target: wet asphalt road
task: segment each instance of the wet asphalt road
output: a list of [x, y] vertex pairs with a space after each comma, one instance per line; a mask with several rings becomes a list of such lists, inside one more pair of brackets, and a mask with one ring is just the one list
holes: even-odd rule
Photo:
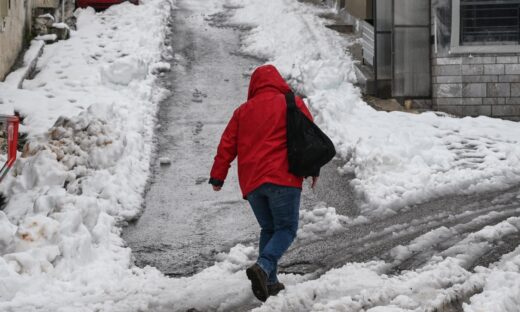
[[[157, 154], [149, 187], [145, 197], [145, 208], [141, 217], [124, 229], [123, 237], [133, 251], [137, 266], [153, 265], [170, 276], [189, 276], [212, 264], [217, 253], [228, 250], [237, 244], [255, 244], [258, 236], [259, 228], [247, 203], [240, 195], [235, 166], [231, 168], [223, 190], [217, 193], [212, 191], [207, 180], [219, 139], [234, 109], [246, 99], [250, 74], [255, 67], [263, 64], [261, 60], [239, 54], [240, 34], [248, 30], [222, 26], [234, 8], [217, 8], [217, 14], [207, 15], [213, 8], [212, 3], [202, 1], [178, 1], [176, 10], [172, 12], [172, 26], [171, 45], [173, 52], [172, 71], [163, 77], [163, 83], [173, 94], [161, 104], [159, 115], [160, 128], [157, 132]], [[339, 163], [335, 162], [325, 168], [318, 188], [313, 192], [306, 186], [303, 193], [302, 208], [310, 208], [325, 198], [332, 205], [342, 208], [342, 213], [351, 214], [357, 212], [352, 200], [353, 194], [347, 195], [348, 179], [339, 175], [336, 168]], [[170, 166], [161, 166], [158, 159], [166, 157], [172, 161]]]
[[[221, 26], [232, 8], [214, 8], [212, 4], [202, 0], [196, 1], [181, 0], [173, 12], [171, 46], [173, 50], [172, 71], [164, 77], [163, 82], [172, 92], [171, 96], [161, 104], [159, 116], [161, 127], [157, 132], [157, 157], [169, 157], [172, 165], [164, 166], [154, 163], [153, 174], [145, 200], [145, 209], [141, 218], [126, 228], [123, 236], [133, 251], [138, 266], [153, 265], [165, 273], [174, 276], [191, 275], [214, 263], [216, 253], [228, 250], [237, 243], [252, 244], [257, 240], [258, 227], [246, 202], [241, 197], [236, 176], [236, 168], [232, 167], [223, 191], [218, 193], [212, 192], [207, 180], [212, 160], [221, 134], [234, 109], [245, 100], [251, 71], [263, 61], [238, 54], [240, 34], [247, 30]], [[458, 234], [395, 264], [389, 274], [420, 267], [432, 257], [486, 226], [496, 224], [509, 217], [520, 215], [520, 187], [516, 186], [507, 191], [485, 193], [469, 196], [453, 196], [403, 209], [398, 215], [371, 220], [368, 224], [351, 226], [336, 235], [312, 242], [296, 242], [284, 257], [280, 265], [282, 272], [304, 273], [315, 272], [321, 273], [350, 261], [365, 261], [375, 259], [393, 260], [389, 252], [394, 246], [407, 244], [422, 234], [440, 227], [456, 228]], [[318, 188], [314, 192], [304, 187], [302, 209], [310, 208], [322, 200], [344, 215], [356, 216], [358, 211], [354, 194], [349, 184], [352, 177], [340, 175], [336, 169], [343, 162], [335, 160], [324, 168]], [[491, 263], [520, 244], [519, 237], [511, 236], [479, 258], [468, 268]], [[491, 218], [475, 219], [493, 211], [500, 211]], [[221, 13], [209, 16], [207, 12], [215, 9]]]
[[211, 17], [204, 14], [214, 9], [210, 1], [178, 1], [178, 8], [172, 12], [172, 33], [171, 38], [172, 58], [172, 71], [163, 78], [163, 83], [172, 92], [170, 97], [161, 104], [159, 115], [160, 128], [157, 132], [157, 158], [168, 157], [172, 165], [162, 167], [157, 160], [153, 165], [153, 174], [145, 200], [145, 209], [139, 220], [125, 229], [123, 236], [134, 252], [137, 265], [151, 265], [172, 276], [190, 275], [212, 264], [216, 253], [228, 250], [239, 242], [251, 242], [256, 235], [254, 218], [240, 194], [236, 174], [236, 167], [232, 167], [224, 189], [218, 193], [212, 191], [207, 181], [220, 136], [235, 108], [246, 99], [248, 83], [246, 73], [259, 64], [259, 60], [236, 55], [239, 45], [238, 30], [210, 26], [213, 22]]

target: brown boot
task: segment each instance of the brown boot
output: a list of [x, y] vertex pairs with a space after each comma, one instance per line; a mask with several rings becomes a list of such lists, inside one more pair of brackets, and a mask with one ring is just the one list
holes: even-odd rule
[[263, 270], [258, 264], [254, 264], [254, 265], [250, 267], [246, 270], [247, 277], [251, 281], [252, 285], [252, 290], [256, 298], [263, 302], [265, 302], [269, 296], [269, 293], [267, 287], [267, 274]]
[[277, 282], [277, 283], [270, 285], [266, 286], [268, 287], [268, 292], [269, 296], [276, 296], [280, 291], [285, 289], [285, 287], [283, 283]]

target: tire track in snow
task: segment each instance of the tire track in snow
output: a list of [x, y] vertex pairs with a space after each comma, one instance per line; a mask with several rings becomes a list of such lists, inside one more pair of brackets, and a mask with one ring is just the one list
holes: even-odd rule
[[[469, 235], [487, 226], [496, 224], [510, 217], [520, 215], [519, 186], [504, 192], [496, 192], [474, 196], [463, 196], [441, 199], [408, 208], [393, 216], [376, 220], [372, 220], [365, 224], [349, 225], [340, 233], [311, 242], [298, 243], [289, 250], [286, 258], [282, 261], [281, 266], [286, 272], [305, 273], [316, 271], [323, 273], [330, 269], [339, 267], [348, 262], [364, 262], [375, 259], [382, 259], [392, 263], [396, 260], [391, 251], [398, 246], [407, 246], [415, 240], [428, 239], [428, 242], [422, 242], [422, 246], [425, 250], [419, 248], [394, 264], [389, 273], [397, 273], [402, 270], [412, 270], [425, 264], [433, 256], [438, 254], [459, 242]], [[451, 235], [444, 237], [428, 238], [427, 235], [432, 231], [444, 232]]]

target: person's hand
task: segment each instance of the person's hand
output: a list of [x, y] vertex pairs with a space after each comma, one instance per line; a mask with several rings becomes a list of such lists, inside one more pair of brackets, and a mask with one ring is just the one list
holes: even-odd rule
[[214, 178], [210, 178], [208, 182], [208, 183], [212, 185], [213, 190], [216, 192], [220, 191], [224, 183], [223, 181]]
[[319, 177], [317, 176], [316, 176], [312, 177], [311, 189], [312, 188], [313, 190], [316, 186], [318, 182]]

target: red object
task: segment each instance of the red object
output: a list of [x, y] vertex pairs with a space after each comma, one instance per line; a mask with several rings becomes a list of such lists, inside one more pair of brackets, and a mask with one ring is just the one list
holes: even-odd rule
[[119, 4], [128, 1], [136, 5], [140, 4], [139, 3], [139, 0], [77, 0], [76, 2], [76, 6], [81, 8], [92, 7], [95, 9], [105, 9], [111, 6], [112, 5]]
[[18, 134], [19, 122], [19, 118], [15, 116], [0, 115], [0, 123], [2, 126], [1, 130], [5, 132], [6, 137], [7, 141], [8, 152], [8, 158], [6, 163], [5, 163], [0, 171], [0, 181], [2, 181], [14, 164], [16, 160], [17, 154]]
[[[248, 94], [248, 101], [236, 109], [223, 134], [220, 142], [211, 172], [211, 178], [222, 181], [226, 178], [231, 163], [238, 155], [238, 175], [240, 185], [244, 198], [252, 191], [264, 183], [270, 183], [283, 186], [288, 186], [301, 188], [303, 179], [288, 172], [288, 160], [286, 144], [286, 107], [285, 94], [290, 88], [273, 65], [265, 65], [256, 69], [251, 78]], [[296, 104], [308, 118], [312, 120], [312, 116], [302, 100], [296, 96]]]

